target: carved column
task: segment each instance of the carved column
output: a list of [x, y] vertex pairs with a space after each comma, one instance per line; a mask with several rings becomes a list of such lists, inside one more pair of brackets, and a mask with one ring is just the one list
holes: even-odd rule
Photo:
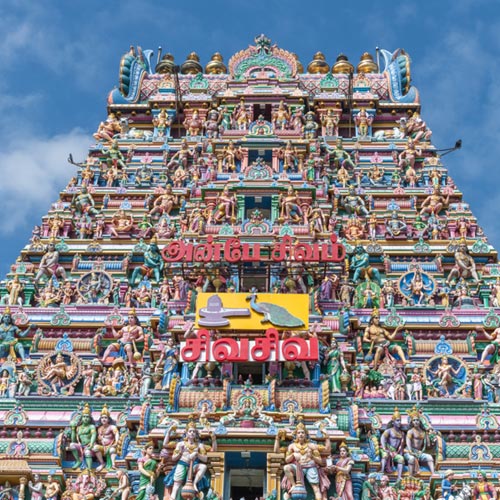
[[225, 456], [224, 452], [208, 452], [208, 467], [211, 477], [211, 487], [219, 496], [219, 498], [223, 498], [224, 490], [224, 476], [225, 460]]
[[277, 494], [277, 499], [280, 500], [282, 499], [281, 492], [281, 478], [283, 471], [283, 467], [284, 455], [281, 453], [268, 453], [267, 456], [267, 492], [264, 493], [269, 493], [273, 490], [276, 490]]

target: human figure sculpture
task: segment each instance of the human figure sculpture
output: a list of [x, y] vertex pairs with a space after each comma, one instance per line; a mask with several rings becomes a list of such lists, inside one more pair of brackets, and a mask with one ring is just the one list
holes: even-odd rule
[[203, 126], [203, 122], [199, 117], [199, 112], [196, 110], [194, 110], [191, 116], [186, 118], [183, 123], [183, 124], [186, 129], [186, 136], [199, 136]]
[[166, 165], [167, 169], [171, 169], [176, 166], [180, 164], [184, 169], [188, 169], [188, 163], [190, 158], [194, 157], [195, 151], [190, 148], [188, 142], [184, 137], [181, 142], [180, 148], [175, 152], [170, 161]]
[[157, 138], [162, 138], [168, 135], [170, 128], [172, 124], [172, 119], [163, 107], [158, 114], [153, 120], [153, 124], [155, 128]]
[[366, 207], [365, 201], [360, 196], [356, 194], [355, 189], [352, 185], [349, 189], [348, 194], [345, 195], [343, 199], [342, 204], [348, 215], [361, 215], [365, 216], [369, 215], [369, 211]]
[[213, 222], [218, 223], [222, 221], [226, 221], [235, 222], [236, 218], [235, 215], [236, 203], [236, 199], [235, 195], [231, 195], [228, 186], [225, 186], [222, 192], [217, 197], [216, 203], [216, 207], [212, 216]]
[[40, 475], [36, 473], [33, 476], [33, 481], [29, 481], [28, 484], [29, 491], [31, 492], [31, 500], [42, 500], [44, 495], [43, 494], [43, 484], [41, 480], [40, 479]]
[[133, 215], [131, 213], [127, 213], [122, 209], [120, 209], [112, 215], [112, 223], [109, 227], [110, 232], [113, 237], [119, 238], [129, 234], [133, 227], [134, 223]]
[[473, 500], [495, 500], [499, 497], [496, 489], [494, 485], [488, 482], [486, 474], [484, 471], [478, 471], [477, 482], [474, 486], [473, 491]]
[[241, 148], [235, 146], [233, 141], [231, 139], [225, 147], [222, 152], [221, 161], [222, 170], [225, 172], [233, 172], [237, 171], [237, 161], [241, 160], [242, 156]]
[[158, 246], [155, 242], [151, 242], [144, 254], [144, 262], [142, 266], [136, 267], [132, 273], [129, 283], [133, 287], [136, 283], [138, 278], [142, 276], [153, 277], [156, 283], [160, 283], [165, 263], [162, 257]]
[[454, 256], [455, 258], [455, 264], [448, 276], [446, 283], [450, 284], [457, 281], [461, 278], [467, 279], [468, 278], [472, 278], [472, 283], [478, 283], [480, 280], [476, 268], [474, 258], [468, 253], [467, 245], [464, 244], [460, 244], [457, 249]]
[[216, 139], [219, 135], [219, 125], [221, 121], [221, 116], [217, 110], [218, 109], [212, 109], [207, 112], [207, 117], [203, 125], [205, 132], [206, 137], [210, 139]]
[[373, 361], [373, 370], [377, 369], [383, 356], [392, 359], [392, 354], [397, 354], [402, 363], [406, 363], [407, 361], [406, 357], [401, 347], [397, 344], [392, 342], [403, 325], [400, 325], [391, 333], [380, 325], [380, 317], [378, 311], [374, 310], [370, 319], [369, 324], [365, 330], [363, 338], [363, 342], [368, 343], [370, 346], [366, 357], [370, 358], [375, 350]]
[[441, 389], [443, 396], [448, 397], [452, 395], [453, 387], [455, 385], [454, 378], [458, 375], [462, 368], [461, 366], [454, 368], [449, 362], [447, 356], [443, 356], [440, 363], [433, 372], [429, 367], [427, 370], [428, 372], [436, 377], [438, 387]]
[[290, 140], [286, 143], [285, 147], [281, 147], [278, 151], [278, 156], [283, 162], [283, 171], [295, 171], [297, 159], [297, 149], [293, 145]]
[[303, 126], [303, 133], [305, 139], [316, 139], [317, 131], [319, 127], [318, 123], [316, 121], [316, 117], [314, 111], [310, 111], [305, 114], [304, 118], [305, 122]]
[[352, 170], [356, 167], [350, 155], [343, 147], [343, 142], [341, 138], [337, 138], [336, 144], [334, 148], [326, 148], [331, 157], [333, 157], [334, 165], [337, 169], [342, 165], [349, 170]]
[[187, 425], [184, 439], [177, 443], [172, 456], [172, 459], [176, 464], [170, 473], [165, 477], [164, 482], [167, 488], [171, 486], [170, 499], [175, 500], [183, 485], [188, 481], [192, 482], [192, 486], [196, 493], [207, 488], [209, 484], [206, 476], [207, 470], [207, 449], [200, 441], [195, 422], [191, 421]]
[[352, 481], [351, 473], [354, 461], [350, 455], [349, 449], [345, 443], [339, 445], [339, 457], [334, 464], [326, 469], [330, 472], [335, 474], [335, 483], [336, 497], [340, 500], [354, 500], [353, 486]]
[[417, 155], [421, 155], [422, 153], [421, 149], [417, 147], [417, 145], [415, 141], [409, 138], [406, 149], [401, 152], [398, 157], [398, 165], [401, 170], [405, 169], [405, 167], [415, 168], [415, 163]]
[[357, 136], [363, 138], [369, 136], [369, 128], [373, 121], [373, 116], [368, 114], [363, 107], [355, 116], [354, 120], [356, 124], [357, 128]]
[[75, 194], [71, 203], [72, 208], [75, 210], [76, 215], [80, 216], [86, 214], [93, 216], [98, 214], [99, 212], [95, 207], [95, 203], [93, 197], [88, 191], [87, 186], [82, 186], [80, 194]]
[[26, 354], [23, 346], [16, 337], [23, 337], [27, 335], [34, 326], [30, 325], [27, 329], [23, 331], [17, 326], [13, 322], [12, 316], [9, 307], [7, 307], [2, 315], [0, 327], [0, 357], [5, 358], [11, 355], [15, 358], [19, 357], [23, 362], [26, 358]]
[[398, 496], [396, 492], [393, 487], [389, 483], [389, 477], [385, 474], [381, 477], [380, 484], [378, 490], [378, 495], [380, 500], [397, 500]]
[[338, 136], [339, 134], [338, 127], [340, 119], [338, 114], [334, 113], [332, 109], [330, 109], [325, 113], [323, 113], [321, 117], [322, 133], [323, 136]]
[[427, 197], [422, 203], [421, 208], [420, 215], [428, 214], [429, 216], [433, 215], [437, 217], [442, 209], [449, 203], [449, 194], [445, 199], [441, 194], [440, 188], [436, 186], [433, 190], [432, 194]]
[[117, 140], [113, 140], [109, 147], [103, 149], [103, 154], [105, 158], [105, 162], [106, 162], [109, 168], [112, 167], [123, 170], [126, 168], [126, 164], [124, 155], [122, 154]]
[[353, 283], [358, 283], [362, 279], [367, 277], [379, 285], [381, 284], [380, 279], [380, 274], [378, 270], [370, 265], [370, 260], [369, 255], [364, 248], [360, 245], [356, 246], [353, 254], [350, 260], [350, 268], [354, 271], [353, 278]]
[[300, 222], [303, 218], [303, 213], [302, 209], [299, 204], [299, 198], [292, 186], [289, 186], [286, 195], [284, 194], [280, 195], [280, 215], [283, 220], [288, 221]]
[[165, 214], [169, 215], [174, 207], [178, 205], [178, 199], [176, 195], [174, 195], [171, 185], [167, 185], [165, 192], [158, 197], [155, 201], [152, 208], [148, 214], [153, 215], [158, 213], [161, 215]]
[[336, 339], [332, 338], [329, 349], [326, 354], [325, 359], [327, 366], [327, 371], [330, 389], [331, 392], [336, 393], [342, 392], [342, 386], [340, 378], [343, 371], [346, 373], [347, 369], [343, 354], [338, 345]]
[[116, 475], [117, 473], [118, 484], [116, 488], [113, 493], [114, 498], [118, 498], [121, 500], [128, 500], [131, 492], [131, 488], [130, 483], [128, 476], [127, 471], [122, 469], [118, 469]]
[[61, 493], [61, 487], [60, 483], [49, 474], [47, 477], [47, 482], [45, 485], [45, 500], [58, 500]]
[[274, 127], [274, 130], [284, 130], [288, 128], [290, 118], [290, 114], [284, 101], [280, 101], [278, 106], [273, 113], [272, 118], [272, 123]]
[[115, 135], [121, 133], [121, 127], [119, 121], [116, 117], [114, 113], [110, 113], [105, 121], [100, 123], [97, 131], [93, 134], [94, 138], [98, 141], [103, 141], [112, 142]]
[[134, 311], [129, 314], [128, 320], [128, 324], [124, 326], [118, 331], [113, 327], [112, 328], [113, 337], [119, 341], [109, 344], [102, 357], [105, 361], [110, 355], [115, 353], [119, 355], [122, 351], [131, 365], [134, 361], [135, 357], [141, 358], [140, 354], [137, 350], [137, 343], [143, 341], [144, 337], [144, 332]]
[[432, 135], [432, 131], [428, 128], [426, 124], [422, 119], [416, 110], [411, 117], [407, 120], [406, 127], [406, 134], [412, 138], [416, 142], [421, 140], [424, 141], [429, 141]]
[[247, 130], [250, 123], [250, 114], [243, 100], [241, 100], [238, 106], [234, 108], [233, 115], [233, 120], [237, 130]]
[[109, 465], [113, 470], [115, 467], [115, 461], [117, 453], [117, 447], [119, 439], [119, 432], [117, 427], [112, 423], [110, 413], [106, 405], [104, 405], [101, 411], [100, 418], [100, 424], [97, 430], [97, 434], [96, 443], [92, 449], [100, 465], [96, 468], [97, 472], [101, 471], [106, 467], [105, 458], [109, 460]]
[[419, 465], [423, 464], [427, 466], [431, 475], [434, 473], [434, 458], [429, 454], [424, 452], [430, 444], [429, 433], [424, 429], [422, 419], [418, 411], [415, 408], [408, 412], [410, 419], [409, 429], [406, 435], [406, 441], [405, 458], [407, 462], [409, 475], [412, 477], [416, 477], [418, 475], [420, 470]]
[[84, 460], [87, 469], [91, 469], [92, 465], [92, 455], [97, 436], [97, 432], [96, 427], [92, 420], [91, 412], [88, 404], [86, 404], [79, 418], [74, 419], [70, 424], [71, 436], [71, 441], [69, 445], [69, 449], [72, 453], [75, 460], [75, 463], [72, 468], [77, 470], [81, 465]]
[[34, 283], [37, 284], [43, 276], [47, 276], [49, 278], [60, 278], [65, 281], [67, 278], [65, 270], [63, 266], [59, 264], [59, 253], [56, 249], [54, 243], [48, 243], [47, 250], [40, 261], [39, 269], [34, 279]]
[[[323, 492], [327, 491], [329, 486], [329, 481], [324, 471], [321, 467], [323, 463], [318, 446], [310, 441], [304, 424], [301, 422], [296, 426], [295, 433], [295, 440], [289, 445], [286, 453], [284, 470], [285, 476], [282, 482], [282, 486], [291, 494], [298, 486], [305, 487], [304, 480], [308, 482], [314, 493], [315, 500], [322, 500], [323, 496]], [[330, 450], [330, 443], [327, 435], [326, 449]]]
[[476, 327], [476, 332], [484, 335], [490, 342], [485, 348], [481, 356], [480, 361], [481, 365], [485, 365], [489, 357], [489, 362], [493, 367], [500, 359], [500, 327], [495, 329], [491, 334], [488, 334], [484, 328], [485, 327]]
[[391, 420], [388, 424], [386, 429], [382, 434], [380, 438], [381, 468], [382, 473], [392, 472], [394, 467], [397, 469], [397, 477], [400, 481], [402, 474], [405, 461], [404, 458], [405, 434], [402, 428], [401, 416], [398, 408], [395, 408]]
[[151, 498], [151, 493], [154, 493], [155, 489], [155, 482], [160, 472], [158, 462], [154, 457], [154, 443], [147, 443], [142, 452], [142, 457], [138, 459], [138, 468], [140, 475], [138, 492], [135, 500], [147, 500]]
[[385, 224], [386, 232], [391, 238], [396, 238], [402, 235], [407, 235], [407, 224], [401, 219], [396, 211], [393, 211], [390, 218], [385, 220]]

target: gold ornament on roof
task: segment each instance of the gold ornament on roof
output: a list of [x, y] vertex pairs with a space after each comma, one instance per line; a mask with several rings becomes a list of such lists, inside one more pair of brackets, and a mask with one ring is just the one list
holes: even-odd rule
[[211, 59], [205, 67], [205, 73], [210, 74], [227, 74], [227, 68], [223, 62], [223, 57], [218, 51], [212, 55]]
[[374, 62], [373, 57], [369, 52], [363, 53], [357, 66], [357, 73], [378, 73], [379, 70], [378, 65]]
[[163, 56], [161, 60], [157, 65], [155, 69], [156, 73], [163, 74], [169, 74], [174, 73], [175, 65], [174, 61], [174, 57], [172, 54], [168, 53]]
[[332, 73], [352, 74], [354, 71], [354, 67], [349, 61], [347, 57], [343, 54], [339, 54], [339, 55], [336, 60], [336, 61], [332, 67]]
[[307, 68], [307, 72], [313, 74], [324, 74], [328, 73], [329, 69], [329, 65], [326, 61], [324, 54], [322, 52], [318, 52], [313, 56], [313, 60], [309, 64]]
[[183, 74], [196, 74], [201, 73], [203, 68], [199, 62], [199, 57], [196, 52], [191, 52], [187, 57], [183, 64], [181, 66], [179, 71]]

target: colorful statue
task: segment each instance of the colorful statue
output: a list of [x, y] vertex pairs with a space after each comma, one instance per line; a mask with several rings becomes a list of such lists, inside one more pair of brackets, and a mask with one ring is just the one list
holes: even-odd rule
[[400, 480], [402, 476], [403, 468], [405, 461], [403, 456], [405, 444], [405, 434], [402, 428], [401, 416], [397, 406], [394, 410], [391, 421], [388, 424], [386, 429], [382, 434], [380, 440], [381, 466], [381, 473], [391, 473], [396, 466], [398, 480]]
[[97, 472], [102, 471], [106, 466], [105, 457], [108, 461], [109, 468], [115, 469], [115, 461], [117, 453], [117, 447], [119, 439], [119, 432], [117, 427], [112, 423], [110, 413], [106, 405], [104, 405], [101, 411], [100, 420], [100, 424], [97, 430], [97, 434], [96, 443], [92, 450], [94, 453], [100, 465], [96, 468]]
[[23, 331], [13, 323], [11, 312], [9, 307], [7, 307], [4, 312], [1, 318], [0, 331], [0, 358], [7, 358], [9, 356], [15, 360], [19, 357], [23, 362], [26, 358], [25, 350], [23, 346], [16, 337], [24, 337], [29, 333], [31, 329], [35, 327], [34, 325], [30, 325], [27, 329]]
[[84, 460], [87, 469], [92, 469], [92, 456], [97, 437], [97, 432], [95, 424], [93, 422], [89, 405], [85, 404], [83, 411], [70, 423], [70, 427], [71, 431], [69, 448], [74, 456], [75, 462], [72, 469], [79, 469]]
[[335, 474], [335, 487], [337, 498], [340, 500], [354, 500], [353, 486], [352, 483], [351, 472], [354, 461], [350, 455], [349, 449], [345, 443], [339, 445], [339, 457], [335, 464], [328, 467], [328, 471]]
[[430, 446], [429, 433], [424, 427], [422, 417], [417, 409], [413, 408], [408, 414], [410, 419], [409, 427], [406, 436], [406, 441], [405, 458], [408, 464], [408, 471], [410, 476], [416, 477], [420, 472], [419, 464], [425, 464], [429, 470], [430, 474], [434, 474], [434, 458], [429, 454], [424, 451]]

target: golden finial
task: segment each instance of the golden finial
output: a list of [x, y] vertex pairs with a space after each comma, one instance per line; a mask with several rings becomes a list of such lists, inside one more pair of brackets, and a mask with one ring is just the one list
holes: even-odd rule
[[199, 56], [195, 52], [191, 52], [187, 57], [183, 64], [181, 66], [179, 71], [183, 74], [195, 74], [202, 73], [202, 67], [199, 61]]
[[307, 68], [307, 72], [313, 74], [324, 74], [328, 73], [329, 69], [329, 65], [326, 61], [324, 54], [322, 52], [318, 52], [313, 56], [313, 60], [309, 63]]
[[376, 63], [375, 63], [371, 54], [367, 52], [363, 53], [357, 66], [357, 73], [378, 73], [379, 69]]
[[175, 65], [174, 61], [174, 57], [172, 54], [168, 53], [163, 56], [161, 60], [157, 65], [155, 69], [155, 72], [161, 74], [170, 74], [174, 72]]
[[136, 309], [134, 308], [132, 308], [129, 313], [129, 316], [136, 316]]
[[224, 65], [222, 56], [218, 51], [212, 55], [211, 59], [205, 67], [205, 73], [210, 74], [223, 74], [227, 73], [227, 67]]
[[337, 58], [336, 61], [332, 67], [332, 73], [352, 74], [354, 72], [354, 68], [352, 64], [349, 62], [348, 58], [344, 54], [340, 54]]

